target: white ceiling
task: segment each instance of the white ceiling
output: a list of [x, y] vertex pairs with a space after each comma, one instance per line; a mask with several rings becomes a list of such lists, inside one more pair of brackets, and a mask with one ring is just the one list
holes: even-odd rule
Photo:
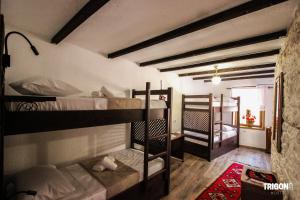
[[[107, 54], [150, 38], [192, 22], [243, 3], [248, 1], [244, 0], [220, 0], [216, 1], [204, 0], [111, 0], [68, 36], [63, 42], [68, 42], [101, 54]], [[292, 15], [296, 5], [294, 1], [285, 2], [205, 29], [138, 51], [129, 54], [122, 57], [137, 63], [159, 58], [196, 49], [263, 34], [277, 31], [288, 27], [292, 19]], [[10, 25], [32, 33], [44, 39], [50, 41], [56, 32], [89, 0], [2, 0], [2, 12], [5, 17], [5, 22]], [[236, 55], [265, 51], [280, 47], [284, 39], [280, 39], [272, 41], [225, 51], [221, 51], [165, 63], [152, 66], [158, 68], [165, 68], [182, 65], [188, 63], [199, 62]], [[272, 56], [260, 59], [254, 59], [246, 61], [220, 64], [220, 68], [244, 65], [266, 63], [276, 61], [276, 57]], [[212, 65], [207, 67], [195, 68], [187, 70], [174, 71], [176, 73], [191, 72], [212, 69]]]

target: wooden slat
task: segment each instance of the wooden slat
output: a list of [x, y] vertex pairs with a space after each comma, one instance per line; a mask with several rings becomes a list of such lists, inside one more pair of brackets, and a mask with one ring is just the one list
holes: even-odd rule
[[138, 65], [143, 66], [145, 66], [157, 64], [165, 62], [192, 57], [214, 52], [224, 50], [241, 47], [254, 44], [265, 42], [277, 39], [286, 35], [287, 31], [285, 30], [284, 30], [276, 32], [257, 36], [240, 40], [226, 43], [210, 47], [198, 49], [175, 55], [165, 57], [153, 60], [143, 62]]
[[250, 1], [241, 5], [235, 7], [218, 13], [214, 15], [199, 20], [189, 24], [163, 34], [144, 41], [125, 48], [108, 54], [108, 58], [115, 58], [145, 48], [167, 41], [187, 34], [212, 26], [219, 24], [250, 13], [272, 6], [283, 2], [287, 0], [261, 0], [259, 1]]
[[25, 96], [27, 95], [21, 96], [16, 96], [11, 95], [7, 96], [4, 96], [4, 101], [7, 102], [39, 102], [52, 101], [56, 101], [56, 97], [48, 97], [32, 96]]
[[185, 137], [197, 140], [205, 142], [208, 142], [210, 140], [208, 139], [202, 138], [190, 135], [186, 134], [184, 134]]
[[[270, 67], [275, 68], [276, 63], [268, 63], [270, 64], [255, 65], [239, 67], [226, 68], [222, 69], [218, 69], [218, 73], [230, 72], [241, 71], [248, 70], [259, 69], [272, 68]], [[179, 74], [179, 77], [190, 76], [201, 75], [205, 75], [214, 74], [215, 72], [215, 70], [209, 70], [205, 71], [202, 71], [189, 73], [185, 73]]]
[[[190, 131], [203, 134], [208, 135], [211, 133], [203, 131], [202, 131], [195, 129], [187, 128], [183, 126], [182, 125], [183, 129], [184, 130]], [[182, 132], [184, 133], [184, 131]]]
[[185, 105], [207, 105], [208, 107], [209, 103], [210, 102], [184, 102]]
[[159, 157], [162, 157], [167, 155], [167, 152], [165, 151], [163, 152], [161, 152], [157, 154], [153, 155], [148, 158], [148, 161], [151, 161]]
[[209, 95], [185, 95], [184, 98], [209, 98]]
[[[273, 69], [271, 70], [267, 70], [257, 71], [253, 71], [241, 73], [237, 73], [225, 74], [219, 74], [221, 78], [232, 77], [242, 76], [249, 75], [263, 74], [274, 73], [275, 70]], [[202, 77], [194, 77], [193, 80], [199, 80], [210, 79], [214, 77], [212, 76], [204, 76]]]
[[204, 109], [190, 108], [184, 108], [184, 111], [189, 111], [202, 112], [208, 112], [209, 114], [209, 109]]
[[[150, 91], [151, 95], [166, 95], [168, 94], [168, 90], [152, 90]], [[138, 90], [134, 90], [134, 95], [145, 95], [146, 93], [146, 91]]]
[[[274, 74], [270, 74], [268, 75], [251, 76], [238, 77], [230, 78], [226, 78], [222, 79], [222, 81], [226, 81], [237, 80], [250, 79], [254, 79], [259, 78], [257, 79], [262, 78], [270, 78], [274, 77]], [[211, 80], [204, 80], [204, 82], [211, 82]]]
[[84, 7], [79, 10], [79, 12], [75, 14], [71, 20], [67, 22], [67, 24], [62, 27], [55, 35], [51, 40], [51, 43], [53, 43], [57, 44], [63, 40], [65, 38], [73, 31], [78, 27], [86, 20], [97, 11], [106, 4], [110, 0], [89, 0], [85, 5]]
[[165, 72], [181, 70], [194, 68], [199, 67], [224, 63], [229, 62], [243, 61], [245, 60], [252, 59], [261, 58], [269, 56], [273, 56], [279, 54], [279, 49], [275, 49], [277, 50], [273, 50], [264, 52], [256, 53], [245, 55], [239, 56], [235, 56], [223, 59], [213, 60], [206, 62], [199, 63], [187, 65], [180, 66], [168, 68], [160, 69], [160, 72]]

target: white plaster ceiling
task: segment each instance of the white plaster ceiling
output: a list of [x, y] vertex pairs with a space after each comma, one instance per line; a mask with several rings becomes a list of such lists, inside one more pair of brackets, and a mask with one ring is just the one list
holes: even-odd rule
[[[111, 0], [106, 4], [66, 38], [63, 42], [68, 42], [104, 55], [161, 34], [192, 22], [238, 5], [247, 2], [247, 0], [220, 0], [216, 1], [206, 0]], [[205, 29], [150, 47], [122, 56], [124, 58], [138, 63], [195, 49], [205, 47], [245, 38], [277, 31], [288, 27], [291, 22], [296, 3], [291, 0]], [[53, 35], [89, 0], [2, 0], [2, 12], [5, 17], [5, 22], [9, 25], [32, 33], [48, 41], [52, 38]], [[151, 67], [164, 68], [181, 65], [186, 63], [201, 62], [217, 58], [224, 58], [230, 56], [265, 51], [280, 47], [284, 39], [279, 39], [273, 41], [225, 51], [221, 51], [208, 54], [151, 66]], [[276, 56], [269, 57], [238, 62], [219, 64], [219, 68], [263, 63], [276, 62]], [[197, 68], [186, 70], [175, 71], [175, 73], [191, 72], [202, 70], [212, 69], [212, 66]]]

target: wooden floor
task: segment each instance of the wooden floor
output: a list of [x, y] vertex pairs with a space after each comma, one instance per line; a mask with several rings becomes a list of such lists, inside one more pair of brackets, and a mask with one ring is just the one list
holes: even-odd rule
[[240, 147], [210, 162], [187, 153], [185, 155], [185, 161], [177, 166], [173, 167], [171, 175], [171, 191], [168, 196], [163, 198], [163, 200], [192, 200], [196, 199], [199, 194], [214, 180], [233, 162], [238, 162], [257, 167], [265, 169], [271, 169], [270, 160], [270, 154], [267, 154], [260, 150], [253, 149], [242, 147]]

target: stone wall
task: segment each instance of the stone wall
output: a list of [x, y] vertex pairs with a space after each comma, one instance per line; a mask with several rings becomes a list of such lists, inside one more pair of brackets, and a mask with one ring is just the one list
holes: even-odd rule
[[295, 13], [295, 17], [289, 29], [287, 38], [279, 56], [276, 67], [276, 77], [282, 72], [284, 73], [284, 88], [283, 117], [284, 122], [282, 127], [283, 131], [281, 141], [282, 139], [282, 149], [281, 153], [277, 153], [275, 141], [273, 141], [272, 148], [272, 168], [278, 175], [281, 182], [293, 183], [293, 190], [284, 192], [285, 199], [300, 199], [300, 8], [300, 4], [299, 2], [297, 11]]

